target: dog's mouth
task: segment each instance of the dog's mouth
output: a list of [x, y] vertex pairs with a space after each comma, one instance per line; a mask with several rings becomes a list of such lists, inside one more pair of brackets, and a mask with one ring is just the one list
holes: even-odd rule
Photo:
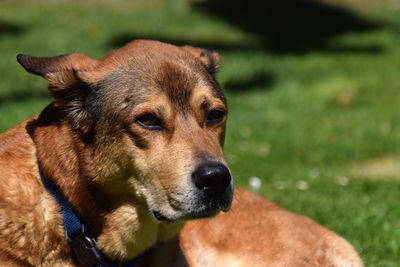
[[228, 198], [223, 200], [222, 199], [215, 201], [205, 201], [199, 204], [194, 208], [182, 209], [175, 209], [171, 215], [169, 212], [163, 212], [157, 209], [151, 209], [151, 212], [155, 219], [160, 222], [172, 222], [186, 220], [201, 219], [213, 217], [217, 215], [221, 211], [225, 212], [229, 211], [231, 205], [232, 199]]
[[155, 210], [151, 211], [155, 219], [160, 222], [172, 222], [184, 220], [199, 219], [201, 219], [213, 217], [217, 215], [221, 210], [219, 209], [203, 209], [205, 210], [201, 210], [185, 213], [183, 213], [168, 217], [160, 212]]
[[158, 211], [154, 210], [153, 209], [152, 213], [156, 220], [162, 222], [167, 222], [172, 220], [169, 219]]

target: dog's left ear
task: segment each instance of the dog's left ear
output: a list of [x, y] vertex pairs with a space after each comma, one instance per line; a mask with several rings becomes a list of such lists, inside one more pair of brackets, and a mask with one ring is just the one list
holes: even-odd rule
[[36, 57], [19, 54], [17, 57], [18, 62], [29, 72], [41, 76], [46, 79], [49, 83], [48, 87], [55, 100], [55, 105], [62, 110], [63, 110], [74, 127], [86, 134], [93, 122], [93, 116], [88, 109], [89, 95], [93, 92], [93, 87], [90, 81], [91, 73], [98, 61], [85, 56], [87, 55], [74, 53], [70, 54], [52, 57]]
[[201, 61], [208, 71], [209, 73], [213, 74], [217, 72], [220, 65], [220, 57], [218, 53], [218, 52], [210, 50], [188, 46], [183, 46], [182, 48], [197, 58]]

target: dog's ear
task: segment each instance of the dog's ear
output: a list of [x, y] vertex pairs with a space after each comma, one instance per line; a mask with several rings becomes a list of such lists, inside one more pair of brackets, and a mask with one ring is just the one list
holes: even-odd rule
[[199, 48], [197, 48], [189, 46], [183, 46], [182, 49], [183, 49], [191, 54], [200, 60], [205, 66], [209, 73], [213, 74], [217, 71], [220, 65], [220, 58], [219, 54], [215, 51]]
[[53, 57], [35, 57], [19, 54], [17, 57], [18, 62], [29, 72], [44, 77], [49, 83], [49, 89], [55, 100], [56, 106], [63, 110], [72, 123], [74, 127], [85, 133], [93, 122], [93, 118], [88, 109], [89, 94], [93, 93], [94, 88], [88, 79], [90, 71], [94, 69], [97, 61], [90, 58], [85, 55], [75, 53]]

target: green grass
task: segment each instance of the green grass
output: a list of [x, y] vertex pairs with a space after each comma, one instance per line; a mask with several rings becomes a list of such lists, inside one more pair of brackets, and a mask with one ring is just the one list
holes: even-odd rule
[[[253, 25], [243, 25], [183, 0], [165, 1], [160, 0], [144, 1], [58, 1], [50, 0], [30, 1], [26, 0], [14, 1], [8, 0], [1, 3], [0, 16], [0, 133], [40, 111], [51, 101], [44, 81], [25, 72], [15, 60], [16, 53], [24, 53], [39, 56], [48, 56], [80, 51], [96, 59], [113, 48], [132, 38], [146, 38], [163, 40], [178, 44], [191, 44], [220, 49], [223, 62], [218, 77], [226, 92], [230, 109], [225, 151], [237, 184], [248, 188], [248, 179], [255, 175], [263, 181], [259, 193], [288, 209], [309, 216], [348, 239], [359, 251], [367, 266], [398, 266], [400, 261], [400, 210], [398, 203], [400, 196], [400, 96], [400, 10], [391, 7], [390, 2], [357, 11], [357, 1], [346, 0], [354, 9], [345, 11], [358, 19], [379, 25], [363, 31], [355, 30], [338, 32], [313, 40], [294, 39], [292, 44], [287, 27], [281, 36], [272, 31], [261, 32]], [[283, 17], [283, 21], [294, 27], [302, 21]], [[379, 175], [369, 169], [370, 164], [381, 170]], [[243, 21], [251, 22], [250, 18], [244, 17]], [[395, 163], [388, 165], [388, 157]]]

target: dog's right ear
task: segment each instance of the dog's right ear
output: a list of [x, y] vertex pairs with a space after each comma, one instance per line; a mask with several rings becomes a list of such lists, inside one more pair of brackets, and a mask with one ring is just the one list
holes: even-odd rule
[[189, 46], [182, 46], [181, 48], [186, 51], [190, 53], [193, 56], [200, 60], [202, 63], [206, 68], [209, 73], [214, 74], [216, 73], [220, 65], [220, 58], [219, 54], [215, 51]]
[[87, 130], [88, 125], [91, 125], [91, 115], [87, 108], [88, 95], [92, 92], [93, 88], [90, 82], [88, 73], [95, 68], [97, 61], [86, 56], [86, 55], [74, 53], [55, 57], [35, 57], [19, 54], [17, 57], [18, 62], [29, 72], [44, 77], [49, 83], [49, 89], [55, 100], [56, 106], [65, 111], [75, 128], [78, 128], [84, 132]]

